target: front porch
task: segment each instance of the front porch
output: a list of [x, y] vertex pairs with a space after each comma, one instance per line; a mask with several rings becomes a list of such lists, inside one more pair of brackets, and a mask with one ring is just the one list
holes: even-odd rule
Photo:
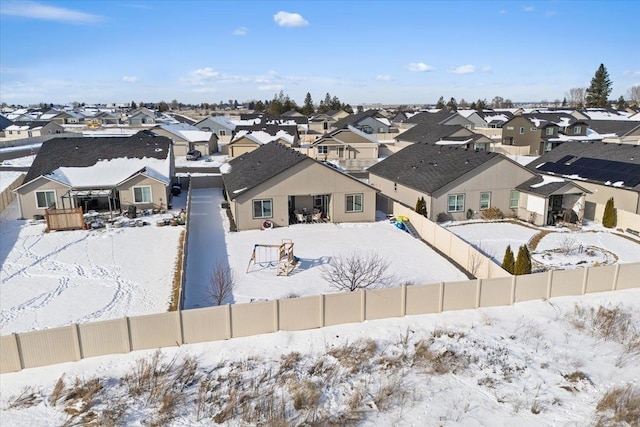
[[538, 176], [531, 179], [517, 187], [521, 194], [518, 211], [518, 217], [533, 224], [541, 226], [553, 226], [559, 224], [581, 226], [584, 216], [586, 194], [590, 191], [562, 178]]

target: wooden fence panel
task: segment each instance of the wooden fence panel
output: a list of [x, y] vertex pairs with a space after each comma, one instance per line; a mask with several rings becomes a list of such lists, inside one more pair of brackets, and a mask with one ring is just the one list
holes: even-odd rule
[[279, 300], [279, 329], [288, 331], [303, 330], [318, 328], [322, 326], [323, 306], [323, 299], [321, 294], [316, 296], [312, 296]]
[[68, 326], [38, 331], [28, 332], [17, 334], [18, 343], [21, 353], [24, 368], [30, 368], [80, 360], [81, 356], [77, 334], [76, 325]]
[[78, 332], [82, 358], [111, 354], [126, 353], [130, 351], [130, 340], [127, 321], [125, 318], [79, 324]]
[[370, 320], [397, 317], [402, 317], [404, 314], [404, 291], [405, 287], [394, 287], [396, 288], [377, 289], [365, 290], [365, 319]]
[[181, 329], [179, 311], [131, 317], [128, 318], [131, 343], [131, 350], [137, 350], [164, 347], [178, 346], [182, 344]]

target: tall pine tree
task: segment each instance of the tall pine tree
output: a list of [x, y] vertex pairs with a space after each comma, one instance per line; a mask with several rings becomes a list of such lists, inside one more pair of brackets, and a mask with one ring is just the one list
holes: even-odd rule
[[441, 96], [438, 101], [435, 107], [435, 108], [439, 109], [443, 109], [445, 106], [444, 98], [445, 97]]
[[526, 245], [520, 246], [514, 267], [514, 274], [517, 275], [530, 274], [532, 270], [532, 266], [531, 261], [530, 254]]
[[593, 78], [592, 78], [590, 87], [586, 91], [586, 99], [588, 107], [606, 107], [608, 102], [608, 97], [612, 90], [612, 84], [605, 66], [601, 63], [600, 65]]
[[506, 249], [501, 267], [506, 271], [512, 274], [514, 274], [515, 261], [513, 252], [509, 244]]
[[306, 116], [312, 115], [314, 111], [314, 107], [311, 95], [308, 91], [307, 93], [304, 100], [304, 104], [301, 110], [301, 113]]

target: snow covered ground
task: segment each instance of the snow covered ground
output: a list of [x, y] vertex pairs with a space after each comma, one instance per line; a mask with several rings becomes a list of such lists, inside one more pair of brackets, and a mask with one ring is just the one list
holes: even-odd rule
[[220, 153], [216, 153], [211, 155], [203, 155], [199, 160], [191, 161], [187, 161], [185, 156], [177, 156], [175, 160], [175, 166], [178, 167], [201, 168], [205, 168], [218, 167], [225, 163], [229, 160], [228, 156]]
[[561, 269], [617, 262], [626, 263], [640, 262], [640, 240], [634, 239], [628, 239], [612, 232], [595, 223], [587, 223], [582, 232], [572, 231], [566, 228], [557, 229], [548, 227], [542, 228], [533, 228], [508, 222], [474, 222], [466, 224], [449, 226], [447, 229], [481, 250], [492, 258], [497, 264], [501, 265], [507, 245], [511, 245], [512, 252], [517, 256], [518, 247], [530, 241], [532, 237], [542, 231], [549, 232], [539, 242], [532, 256], [534, 260], [548, 268]]
[[[373, 223], [313, 224], [300, 224], [266, 230], [253, 230], [230, 233], [225, 211], [220, 208], [223, 199], [220, 189], [202, 189], [193, 191], [190, 232], [185, 308], [191, 308], [212, 305], [207, 290], [210, 275], [217, 259], [223, 258], [235, 273], [236, 281], [232, 302], [249, 302], [253, 300], [282, 298], [293, 295], [302, 296], [336, 292], [321, 276], [321, 267], [333, 257], [358, 252], [365, 254], [372, 251], [389, 263], [389, 273], [395, 277], [394, 283], [428, 284], [443, 281], [466, 280], [467, 276], [423, 243], [384, 220]], [[294, 242], [294, 254], [301, 261], [289, 276], [276, 276], [276, 264], [278, 260], [278, 248], [256, 247], [256, 264], [250, 262], [255, 245], [280, 245], [285, 239]]]
[[0, 171], [0, 192], [4, 191], [4, 190], [12, 184], [20, 175], [24, 173], [25, 172], [11, 171]]
[[[170, 367], [166, 387], [160, 390], [132, 385], [145, 360], [151, 362], [154, 350], [95, 358], [1, 375], [0, 418], [5, 426], [59, 425], [93, 418], [97, 426], [117, 419], [121, 425], [148, 425], [163, 418], [165, 426], [202, 426], [215, 424], [214, 419], [225, 419], [224, 425], [274, 425], [279, 413], [293, 426], [315, 418], [317, 426], [333, 423], [368, 426], [585, 426], [610, 412], [597, 412], [596, 407], [606, 393], [619, 387], [636, 386], [640, 377], [640, 354], [631, 347], [640, 329], [640, 289], [519, 303], [511, 307], [487, 308], [364, 322], [297, 332], [288, 332], [162, 349], [158, 356]], [[95, 380], [99, 386], [83, 400], [72, 395], [73, 383]], [[615, 328], [602, 329], [600, 318], [614, 319]], [[192, 371], [180, 368], [189, 357], [197, 363]], [[60, 377], [65, 384], [54, 401], [54, 387]]]
[[61, 326], [73, 323], [118, 318], [127, 315], [136, 315], [167, 311], [169, 303], [180, 234], [184, 227], [130, 227], [89, 230], [61, 231], [45, 233], [45, 223], [19, 220], [16, 200], [2, 214], [0, 220], [0, 334]]

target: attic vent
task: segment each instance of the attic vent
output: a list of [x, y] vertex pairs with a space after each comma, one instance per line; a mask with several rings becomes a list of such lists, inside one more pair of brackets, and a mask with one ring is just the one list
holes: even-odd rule
[[75, 146], [75, 149], [78, 150], [79, 148], [79, 146]]

